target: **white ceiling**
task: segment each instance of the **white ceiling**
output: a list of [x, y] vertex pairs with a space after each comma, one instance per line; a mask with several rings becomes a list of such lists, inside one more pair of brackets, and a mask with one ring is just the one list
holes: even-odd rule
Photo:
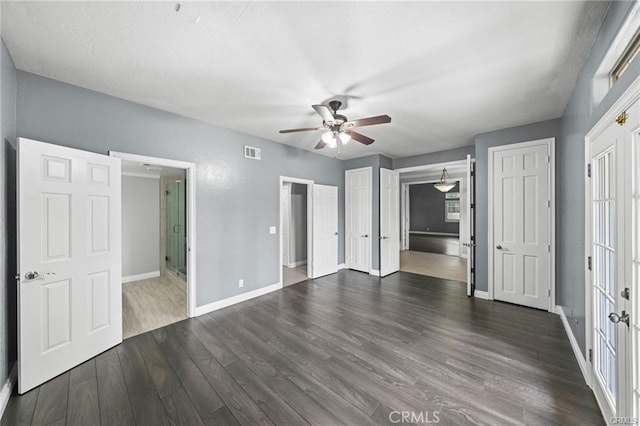
[[[4, 2], [2, 13], [2, 35], [18, 69], [37, 74], [275, 141], [311, 150], [321, 136], [316, 133], [280, 135], [278, 129], [321, 125], [321, 120], [310, 107], [338, 96], [348, 102], [343, 113], [353, 119], [388, 113], [393, 123], [363, 128], [361, 132], [377, 141], [369, 147], [350, 142], [338, 157], [347, 159], [380, 152], [394, 158], [470, 145], [474, 134], [561, 116], [576, 79], [606, 11], [607, 2], [332, 2], [183, 2], [178, 13], [173, 2]], [[322, 154], [335, 155], [326, 148]]]

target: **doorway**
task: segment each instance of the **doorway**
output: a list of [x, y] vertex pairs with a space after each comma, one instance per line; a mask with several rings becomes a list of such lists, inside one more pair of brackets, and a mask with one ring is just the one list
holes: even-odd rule
[[122, 290], [123, 338], [128, 338], [193, 316], [194, 296], [193, 286], [195, 281], [193, 266], [193, 228], [195, 224], [192, 218], [194, 199], [194, 167], [191, 163], [119, 153], [110, 154], [121, 159], [122, 171], [122, 217], [123, 283]]
[[283, 286], [287, 286], [307, 280], [309, 276], [308, 271], [308, 184], [285, 181], [281, 187], [281, 233]]
[[[469, 279], [467, 268], [470, 239], [470, 223], [471, 215], [468, 202], [470, 186], [470, 179], [467, 175], [467, 169], [471, 160], [459, 161], [400, 170], [401, 196], [401, 237], [400, 270], [417, 274], [442, 278], [457, 282], [466, 283]], [[439, 181], [445, 167], [451, 182], [455, 184], [450, 190], [444, 193], [433, 186]]]

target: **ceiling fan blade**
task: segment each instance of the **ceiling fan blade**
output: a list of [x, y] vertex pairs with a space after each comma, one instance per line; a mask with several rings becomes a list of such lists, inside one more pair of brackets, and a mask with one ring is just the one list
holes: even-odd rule
[[316, 145], [314, 149], [320, 149], [324, 148], [327, 144], [322, 140], [320, 140]]
[[300, 128], [294, 129], [280, 130], [279, 133], [283, 134], [290, 133], [308, 131], [315, 131], [320, 129], [320, 127], [312, 127], [310, 128]]
[[361, 143], [365, 145], [369, 145], [373, 143], [375, 139], [372, 139], [359, 133], [350, 130], [350, 131], [345, 132], [350, 135], [352, 139]]
[[349, 128], [352, 127], [357, 127], [373, 125], [378, 124], [390, 123], [392, 118], [387, 115], [381, 115], [379, 116], [366, 118], [350, 121], [343, 124], [343, 127]]
[[313, 109], [320, 115], [325, 122], [335, 122], [335, 119], [332, 112], [328, 106], [324, 105], [312, 105]]

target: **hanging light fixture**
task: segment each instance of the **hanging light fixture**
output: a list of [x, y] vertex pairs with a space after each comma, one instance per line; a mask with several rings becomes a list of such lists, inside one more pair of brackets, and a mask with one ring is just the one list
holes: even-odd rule
[[440, 181], [434, 184], [434, 187], [440, 191], [444, 193], [448, 192], [449, 191], [454, 187], [456, 183], [451, 181], [447, 171], [446, 168], [444, 168], [441, 175]]
[[329, 147], [334, 148], [337, 146], [337, 132], [329, 131], [322, 135], [322, 139]]

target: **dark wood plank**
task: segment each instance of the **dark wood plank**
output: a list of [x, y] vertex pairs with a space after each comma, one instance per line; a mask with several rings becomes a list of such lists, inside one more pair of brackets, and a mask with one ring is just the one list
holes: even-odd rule
[[157, 393], [154, 389], [144, 392], [137, 392], [129, 396], [131, 406], [136, 408], [134, 409], [135, 425], [148, 426], [171, 425], [172, 423], [165, 410], [164, 406]]
[[147, 367], [138, 347], [136, 338], [129, 338], [116, 348], [117, 350], [123, 375], [125, 380], [128, 394], [131, 395], [143, 392], [149, 392], [155, 390], [154, 384], [147, 370]]
[[459, 256], [459, 237], [417, 234], [410, 233], [409, 238], [409, 250], [455, 256]]
[[206, 419], [205, 424], [213, 426], [229, 426], [240, 425], [231, 412], [227, 407], [222, 407], [213, 414], [213, 415]]
[[0, 425], [4, 426], [23, 425], [27, 425], [31, 424], [40, 388], [37, 388], [22, 395], [17, 395], [15, 388], [14, 391], [8, 403], [1, 420]]
[[67, 414], [67, 404], [69, 389], [69, 373], [64, 373], [41, 386], [34, 412], [32, 420], [32, 425], [45, 425], [61, 419], [65, 418]]
[[69, 389], [68, 406], [67, 410], [66, 423], [69, 425], [76, 425], [80, 426], [91, 425], [95, 425], [100, 423], [100, 411], [98, 397], [97, 379], [95, 377], [79, 382], [71, 383]]
[[204, 424], [201, 418], [191, 400], [184, 390], [180, 389], [179, 391], [168, 394], [162, 398], [162, 402], [165, 408], [167, 414], [172, 424], [179, 425], [186, 425], [195, 426]]
[[100, 412], [101, 424], [134, 425], [134, 419], [133, 412], [128, 398], [128, 394], [117, 351], [113, 350], [101, 355], [96, 358], [97, 383], [99, 392]]

